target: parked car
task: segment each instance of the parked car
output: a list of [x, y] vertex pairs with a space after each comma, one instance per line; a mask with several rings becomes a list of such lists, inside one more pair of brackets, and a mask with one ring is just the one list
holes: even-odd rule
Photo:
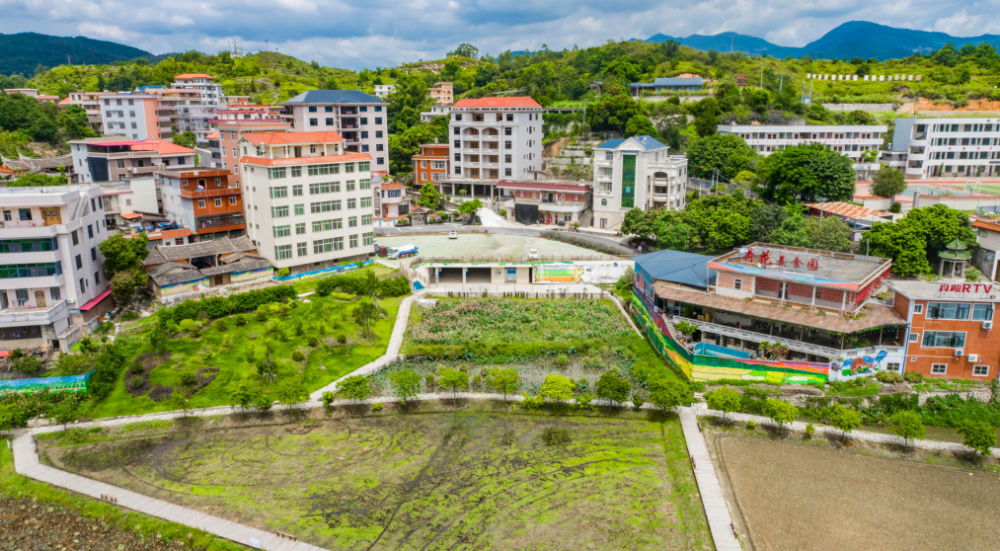
[[531, 259], [538, 259], [539, 255], [537, 250], [535, 249], [530, 249], [528, 255], [530, 260]]
[[451, 230], [448, 235], [448, 238], [451, 239], [456, 239], [458, 238], [458, 234], [457, 231], [453, 230]]

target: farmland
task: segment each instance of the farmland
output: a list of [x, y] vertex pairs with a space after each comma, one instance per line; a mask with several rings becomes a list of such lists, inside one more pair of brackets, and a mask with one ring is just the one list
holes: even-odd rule
[[400, 415], [385, 413], [351, 417], [335, 410], [331, 418], [314, 411], [311, 419], [273, 414], [156, 423], [83, 433], [79, 430], [52, 434], [40, 439], [45, 463], [263, 529], [282, 531], [329, 549], [711, 549], [711, 542], [676, 417], [648, 418], [637, 413], [609, 419], [593, 415], [557, 417], [478, 411]]

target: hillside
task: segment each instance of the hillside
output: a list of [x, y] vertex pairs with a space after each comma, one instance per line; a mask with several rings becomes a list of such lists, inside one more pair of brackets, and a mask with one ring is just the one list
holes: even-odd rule
[[0, 74], [7, 75], [18, 73], [31, 77], [39, 64], [45, 67], [51, 67], [67, 63], [67, 58], [74, 64], [106, 64], [118, 61], [126, 61], [141, 57], [152, 57], [151, 53], [125, 45], [82, 37], [60, 37], [34, 33], [20, 33], [16, 34], [0, 34], [0, 52], [4, 52], [0, 59]]

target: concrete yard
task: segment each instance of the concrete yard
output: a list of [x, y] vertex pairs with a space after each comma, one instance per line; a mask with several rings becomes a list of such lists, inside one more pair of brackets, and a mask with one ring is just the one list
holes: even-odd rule
[[[448, 239], [447, 235], [415, 236], [380, 236], [375, 239], [380, 246], [397, 247], [412, 244], [418, 246], [420, 257], [450, 257], [454, 258], [467, 257], [509, 257], [514, 256], [527, 258], [529, 250], [536, 249], [540, 255], [567, 255], [590, 256], [594, 260], [612, 258], [598, 252], [562, 242], [543, 238], [496, 234], [470, 234], [459, 232], [459, 238], [454, 240]], [[408, 266], [412, 258], [406, 258], [397, 260], [385, 259], [387, 263], [397, 265], [401, 262]]]

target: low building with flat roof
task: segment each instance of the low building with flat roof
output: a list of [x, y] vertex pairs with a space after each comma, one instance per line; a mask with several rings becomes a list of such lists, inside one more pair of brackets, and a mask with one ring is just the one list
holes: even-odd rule
[[589, 225], [585, 219], [591, 212], [592, 188], [590, 184], [571, 181], [514, 181], [502, 180], [497, 184], [507, 219], [525, 224], [568, 225], [575, 223]]

